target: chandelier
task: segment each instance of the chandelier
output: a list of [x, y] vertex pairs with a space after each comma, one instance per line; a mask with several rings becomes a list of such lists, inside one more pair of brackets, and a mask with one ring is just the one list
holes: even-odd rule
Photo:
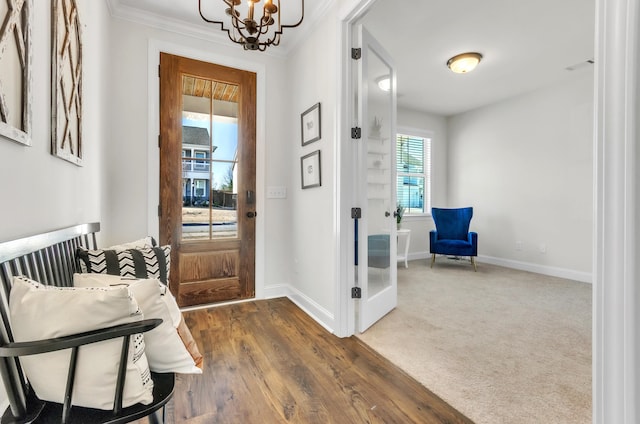
[[[263, 0], [264, 4], [260, 7], [261, 0], [220, 0], [227, 5], [226, 14], [230, 19], [231, 27], [225, 27], [225, 22], [205, 17], [202, 10], [202, 0], [198, 0], [198, 5], [201, 18], [208, 23], [220, 24], [222, 30], [226, 32], [230, 40], [243, 46], [244, 50], [255, 50], [264, 51], [269, 46], [278, 46], [283, 29], [297, 27], [302, 23], [304, 16], [304, 0], [301, 0], [301, 15], [299, 21], [294, 24], [281, 24], [280, 19], [281, 9], [279, 0]], [[242, 11], [246, 18], [242, 18]]]

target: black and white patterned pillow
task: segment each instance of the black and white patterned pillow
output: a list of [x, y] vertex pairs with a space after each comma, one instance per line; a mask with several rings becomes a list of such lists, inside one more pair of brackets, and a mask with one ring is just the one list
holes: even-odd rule
[[85, 273], [98, 273], [115, 275], [119, 275], [123, 277], [144, 278], [156, 278], [168, 286], [170, 269], [170, 256], [171, 246], [167, 246], [133, 249], [119, 250], [87, 250], [83, 248], [79, 248], [76, 253], [79, 264], [80, 272]]

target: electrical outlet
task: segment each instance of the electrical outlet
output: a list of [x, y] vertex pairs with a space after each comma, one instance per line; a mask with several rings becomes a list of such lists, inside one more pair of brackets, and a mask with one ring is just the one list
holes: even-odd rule
[[286, 187], [282, 186], [271, 186], [267, 188], [267, 198], [278, 199], [282, 199], [286, 198]]
[[518, 251], [522, 251], [523, 249], [523, 242], [521, 241], [516, 241], [515, 246], [515, 250]]
[[539, 251], [541, 254], [545, 254], [547, 251], [547, 247], [545, 243], [540, 243], [539, 246]]

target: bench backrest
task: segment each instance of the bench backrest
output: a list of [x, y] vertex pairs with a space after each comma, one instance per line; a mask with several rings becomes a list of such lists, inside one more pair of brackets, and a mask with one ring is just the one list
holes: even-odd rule
[[[76, 249], [81, 246], [90, 249], [97, 249], [95, 234], [100, 230], [100, 223], [88, 223], [74, 226], [32, 236], [0, 243], [0, 343], [5, 344], [14, 341], [10, 326], [9, 313], [9, 296], [14, 276], [24, 275], [42, 284], [64, 287], [73, 286], [73, 274], [77, 268], [77, 262], [75, 256]], [[26, 385], [17, 358], [1, 358], [0, 363], [0, 372], [14, 415], [19, 416], [15, 410], [23, 407], [25, 400], [25, 389]]]

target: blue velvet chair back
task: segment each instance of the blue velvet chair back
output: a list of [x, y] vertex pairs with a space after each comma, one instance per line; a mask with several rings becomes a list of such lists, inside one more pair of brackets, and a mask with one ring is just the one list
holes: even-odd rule
[[376, 268], [388, 268], [390, 265], [390, 235], [386, 234], [375, 234], [368, 236], [368, 266]]
[[457, 240], [467, 240], [469, 231], [470, 224], [473, 214], [473, 207], [466, 207], [464, 208], [447, 209], [443, 208], [432, 208], [432, 216], [436, 226], [437, 234], [438, 239]]

